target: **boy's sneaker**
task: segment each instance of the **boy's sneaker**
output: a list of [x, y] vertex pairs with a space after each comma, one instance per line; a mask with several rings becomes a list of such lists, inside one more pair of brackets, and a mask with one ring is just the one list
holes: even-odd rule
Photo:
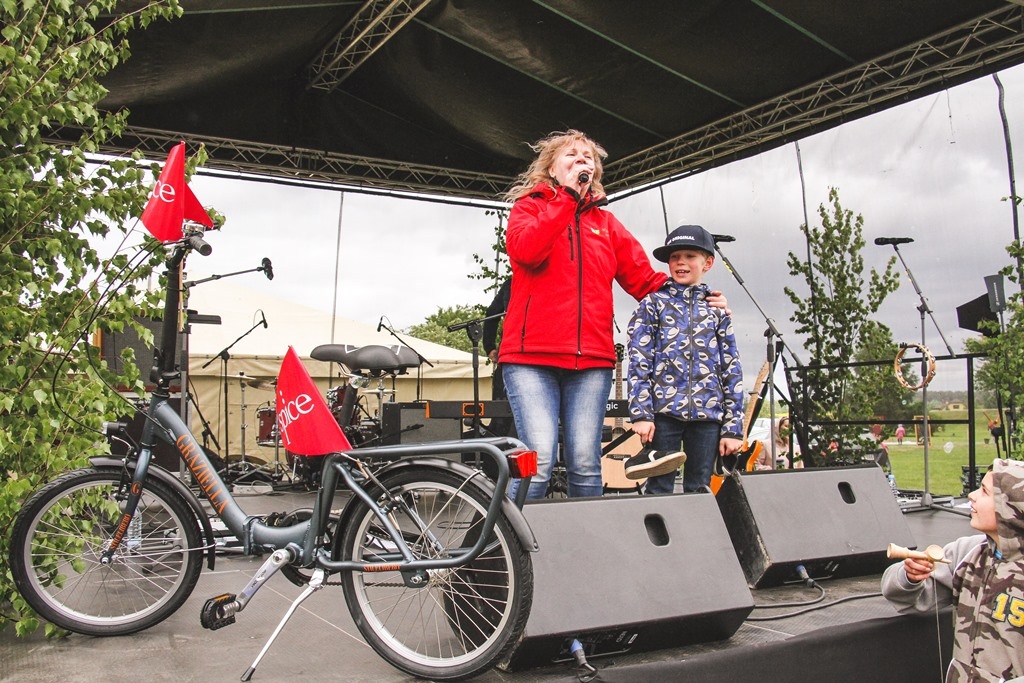
[[686, 454], [680, 451], [656, 450], [646, 447], [639, 453], [625, 462], [625, 475], [627, 479], [635, 480], [667, 474], [678, 470], [686, 459]]

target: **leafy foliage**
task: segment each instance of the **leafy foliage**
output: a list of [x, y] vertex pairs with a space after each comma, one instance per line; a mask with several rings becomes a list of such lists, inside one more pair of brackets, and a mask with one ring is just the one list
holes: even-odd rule
[[[1020, 271], [1008, 266], [1000, 272], [1018, 286], [1018, 291], [1007, 296], [1007, 310], [1004, 316], [1004, 327], [1001, 331], [999, 325], [986, 321], [981, 322], [998, 335], [965, 340], [965, 347], [968, 352], [985, 354], [989, 357], [976, 369], [976, 380], [983, 387], [997, 392], [1004, 406], [1019, 409], [1024, 403], [1024, 305], [1020, 288]], [[1012, 420], [1002, 426], [1010, 428], [1008, 444], [1009, 456], [1016, 459], [1024, 459], [1024, 447], [1019, 423]], [[1006, 248], [1009, 255], [1019, 264], [1024, 255], [1024, 248], [1019, 241], [1015, 241]]]
[[[121, 230], [143, 211], [150, 177], [139, 158], [112, 160], [98, 168], [88, 165], [86, 156], [125, 127], [127, 112], [102, 112], [97, 106], [106, 93], [98, 79], [129, 56], [128, 31], [181, 13], [175, 0], [124, 4], [111, 0], [43, 3], [2, 1], [0, 5], [0, 282], [0, 324], [4, 330], [0, 351], [0, 527], [7, 531], [27, 494], [62, 470], [83, 464], [86, 458], [106, 449], [98, 435], [99, 423], [122, 415], [126, 407], [112, 385], [142, 390], [138, 371], [129, 363], [123, 376], [114, 377], [99, 360], [88, 336], [95, 332], [118, 332], [133, 324], [144, 338], [150, 335], [132, 321], [152, 306], [141, 284], [152, 271], [155, 259], [148, 252], [102, 260], [89, 241]], [[13, 623], [19, 636], [37, 630], [39, 622], [16, 593], [5, 561], [0, 580], [0, 628]], [[45, 139], [55, 129], [81, 131], [77, 143], [58, 146]], [[8, 556], [8, 534], [0, 535], [0, 557]]]
[[[452, 348], [468, 352], [472, 352], [472, 343], [466, 330], [448, 331], [448, 326], [485, 317], [487, 307], [479, 305], [458, 305], [451, 307], [443, 307], [431, 315], [422, 323], [409, 327], [406, 332], [416, 337]], [[479, 350], [482, 357], [483, 353], [482, 345]]]
[[484, 215], [494, 215], [498, 219], [494, 230], [495, 234], [495, 241], [490, 248], [494, 254], [494, 266], [478, 254], [473, 253], [473, 259], [480, 268], [479, 272], [470, 274], [466, 277], [473, 279], [491, 281], [484, 289], [485, 292], [497, 291], [503, 281], [511, 275], [511, 268], [507, 254], [505, 240], [505, 225], [508, 215], [508, 210], [501, 209], [492, 211], [486, 211]]
[[[841, 207], [837, 188], [830, 188], [828, 202], [819, 206], [820, 227], [801, 226], [810, 248], [811, 259], [808, 263], [790, 252], [786, 261], [791, 275], [802, 277], [809, 291], [809, 297], [787, 286], [783, 289], [796, 309], [791, 320], [797, 324], [797, 333], [805, 336], [805, 348], [811, 353], [811, 365], [816, 366], [797, 376], [792, 409], [804, 426], [810, 421], [844, 421], [868, 419], [874, 414], [876, 404], [886, 390], [889, 381], [870, 366], [855, 369], [848, 364], [856, 359], [879, 353], [894, 357], [896, 350], [889, 328], [871, 319], [887, 296], [898, 288], [895, 257], [891, 257], [883, 273], [871, 268], [867, 280], [861, 251], [865, 244], [863, 236], [863, 217]], [[864, 428], [854, 425], [838, 425], [823, 429], [805, 430], [806, 443], [801, 444], [805, 456], [810, 453], [816, 464], [837, 464], [848, 460]], [[829, 448], [834, 442], [839, 448]]]

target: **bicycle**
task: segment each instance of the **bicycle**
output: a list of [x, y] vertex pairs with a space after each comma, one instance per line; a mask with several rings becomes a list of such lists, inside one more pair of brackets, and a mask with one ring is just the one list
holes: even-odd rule
[[[269, 578], [281, 570], [290, 580], [305, 585], [241, 680], [247, 682], [300, 603], [338, 577], [352, 618], [369, 645], [390, 664], [411, 675], [438, 680], [458, 680], [479, 674], [506, 656], [518, 641], [531, 611], [533, 578], [530, 554], [538, 545], [519, 505], [503, 494], [511, 477], [530, 476], [537, 456], [516, 439], [480, 439], [370, 448], [332, 453], [324, 461], [314, 507], [298, 513], [251, 518], [242, 510], [195, 437], [168, 401], [170, 384], [180, 375], [175, 362], [176, 319], [181, 293], [180, 268], [190, 251], [206, 255], [213, 251], [198, 232], [190, 230], [173, 247], [166, 260], [167, 282], [161, 336], [156, 346], [151, 380], [155, 383], [138, 449], [132, 443], [127, 456], [93, 458], [90, 467], [65, 473], [30, 495], [14, 522], [9, 557], [14, 581], [24, 599], [38, 614], [62, 629], [91, 636], [125, 635], [151, 627], [181, 608], [197, 584], [204, 558], [213, 570], [216, 544], [210, 518], [198, 496], [178, 478], [151, 462], [157, 438], [175, 444], [208, 507], [240, 541], [245, 555], [270, 555], [240, 593], [209, 598], [200, 613], [201, 626], [212, 630], [230, 625]], [[428, 456], [472, 452], [493, 460], [494, 481], [463, 463]], [[103, 423], [108, 440], [130, 441], [123, 423]], [[353, 493], [339, 515], [332, 515], [332, 504], [340, 484]], [[369, 461], [389, 463], [373, 470]]]

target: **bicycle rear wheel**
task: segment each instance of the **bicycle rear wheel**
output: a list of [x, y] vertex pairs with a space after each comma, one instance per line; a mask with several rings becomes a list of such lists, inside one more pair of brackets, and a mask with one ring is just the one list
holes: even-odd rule
[[15, 520], [10, 547], [10, 564], [15, 584], [26, 601], [41, 617], [66, 630], [93, 636], [125, 635], [153, 626], [177, 610], [187, 600], [201, 573], [201, 533], [194, 513], [180, 496], [155, 479], [148, 480], [128, 534], [108, 565], [100, 564], [100, 556], [108, 546], [122, 514], [126, 490], [122, 490], [120, 470], [89, 468], [64, 474], [31, 496]]
[[[400, 572], [346, 572], [342, 576], [345, 598], [357, 627], [373, 649], [392, 665], [412, 675], [435, 680], [457, 680], [475, 675], [497, 664], [518, 640], [531, 610], [533, 577], [531, 560], [505, 516], [501, 514], [491, 533], [485, 551], [469, 564], [451, 569], [432, 570], [424, 587], [406, 587]], [[457, 473], [430, 467], [419, 467], [383, 474], [381, 480], [390, 497], [379, 490], [368, 491], [383, 508], [390, 510], [390, 516], [417, 558], [447, 557], [455, 550], [471, 547], [478, 539], [490, 496], [473, 481]], [[336, 558], [378, 562], [393, 558], [396, 545], [367, 505], [355, 497], [344, 514], [333, 552]], [[392, 496], [406, 503], [395, 507], [387, 503]]]

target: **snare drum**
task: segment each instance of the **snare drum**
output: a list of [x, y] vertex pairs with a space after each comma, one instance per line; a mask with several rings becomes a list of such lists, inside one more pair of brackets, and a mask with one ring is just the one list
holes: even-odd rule
[[267, 406], [256, 409], [256, 415], [258, 427], [257, 440], [257, 444], [261, 446], [274, 446], [279, 444], [279, 437], [277, 428], [276, 411], [274, 407]]

